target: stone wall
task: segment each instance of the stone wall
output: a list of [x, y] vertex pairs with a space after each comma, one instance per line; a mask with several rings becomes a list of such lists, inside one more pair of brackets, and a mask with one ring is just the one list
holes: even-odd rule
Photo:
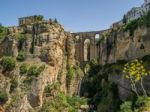
[[[97, 55], [98, 51], [97, 53], [98, 50], [96, 45], [97, 43], [96, 35], [98, 35], [100, 38], [102, 33], [103, 32], [105, 31], [90, 31], [92, 32], [84, 32], [72, 33], [73, 36], [75, 40], [75, 50], [76, 48], [75, 53], [75, 57], [78, 62], [79, 62], [81, 67], [83, 68], [85, 64], [89, 61], [93, 59], [97, 59], [98, 57], [98, 53]], [[87, 51], [89, 56], [88, 56], [89, 58], [86, 62], [84, 58], [85, 53], [84, 55], [84, 51], [85, 41], [88, 40], [90, 41], [90, 45], [88, 51]], [[106, 31], [108, 30], [104, 30]]]

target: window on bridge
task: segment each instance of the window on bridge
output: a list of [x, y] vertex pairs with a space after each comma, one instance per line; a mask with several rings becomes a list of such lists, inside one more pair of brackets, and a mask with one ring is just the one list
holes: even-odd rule
[[78, 40], [79, 39], [79, 35], [75, 36], [76, 39]]
[[78, 43], [79, 41], [79, 37], [80, 39], [79, 35], [76, 35], [75, 38], [75, 42]]
[[90, 39], [85, 39], [84, 44], [84, 61], [90, 61], [90, 42], [91, 44]]
[[97, 43], [98, 42], [100, 38], [100, 34], [96, 34], [95, 37], [95, 42]]

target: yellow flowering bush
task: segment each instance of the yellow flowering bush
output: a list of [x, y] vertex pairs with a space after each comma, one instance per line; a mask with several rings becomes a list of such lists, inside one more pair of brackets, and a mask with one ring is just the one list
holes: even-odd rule
[[143, 94], [147, 96], [146, 92], [143, 85], [143, 77], [148, 76], [146, 75], [150, 74], [150, 71], [146, 70], [145, 68], [142, 60], [140, 60], [136, 59], [126, 64], [125, 65], [123, 71], [125, 78], [130, 79], [133, 92], [134, 91], [138, 96], [138, 93], [136, 89], [136, 84], [135, 86], [136, 82], [140, 81], [141, 83], [140, 82], [143, 92], [145, 93]]

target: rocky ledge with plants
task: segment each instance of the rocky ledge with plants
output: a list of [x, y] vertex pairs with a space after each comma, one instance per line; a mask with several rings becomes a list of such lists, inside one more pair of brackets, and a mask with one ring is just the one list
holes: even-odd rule
[[62, 25], [60, 25], [56, 19], [54, 20], [45, 21], [42, 16], [35, 16], [36, 21], [34, 23], [26, 24], [19, 26], [6, 28], [0, 25], [0, 88], [0, 112], [60, 112], [64, 111], [65, 112], [75, 112], [79, 110], [82, 105], [87, 105], [87, 100], [83, 98], [76, 96], [78, 92], [78, 87], [80, 80], [83, 76], [82, 70], [76, 65], [76, 61], [74, 57], [75, 53], [74, 40], [71, 34], [65, 31]]

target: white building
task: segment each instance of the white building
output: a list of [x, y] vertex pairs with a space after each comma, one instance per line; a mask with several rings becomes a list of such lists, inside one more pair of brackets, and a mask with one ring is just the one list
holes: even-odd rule
[[147, 13], [149, 10], [150, 12], [150, 0], [144, 0], [144, 5], [143, 3], [141, 7], [143, 11], [145, 13]]
[[129, 10], [125, 16], [127, 21], [127, 22], [140, 18], [143, 14], [142, 8], [140, 7], [136, 7], [132, 8], [130, 11]]
[[[125, 17], [126, 21], [127, 22], [137, 19], [141, 17], [149, 11], [150, 11], [150, 0], [144, 0], [144, 3], [140, 6], [142, 7], [134, 7], [129, 11], [128, 11], [126, 15], [125, 13]], [[111, 28], [117, 28], [118, 26], [122, 26], [124, 23], [123, 24], [123, 19], [119, 21], [112, 24]]]

